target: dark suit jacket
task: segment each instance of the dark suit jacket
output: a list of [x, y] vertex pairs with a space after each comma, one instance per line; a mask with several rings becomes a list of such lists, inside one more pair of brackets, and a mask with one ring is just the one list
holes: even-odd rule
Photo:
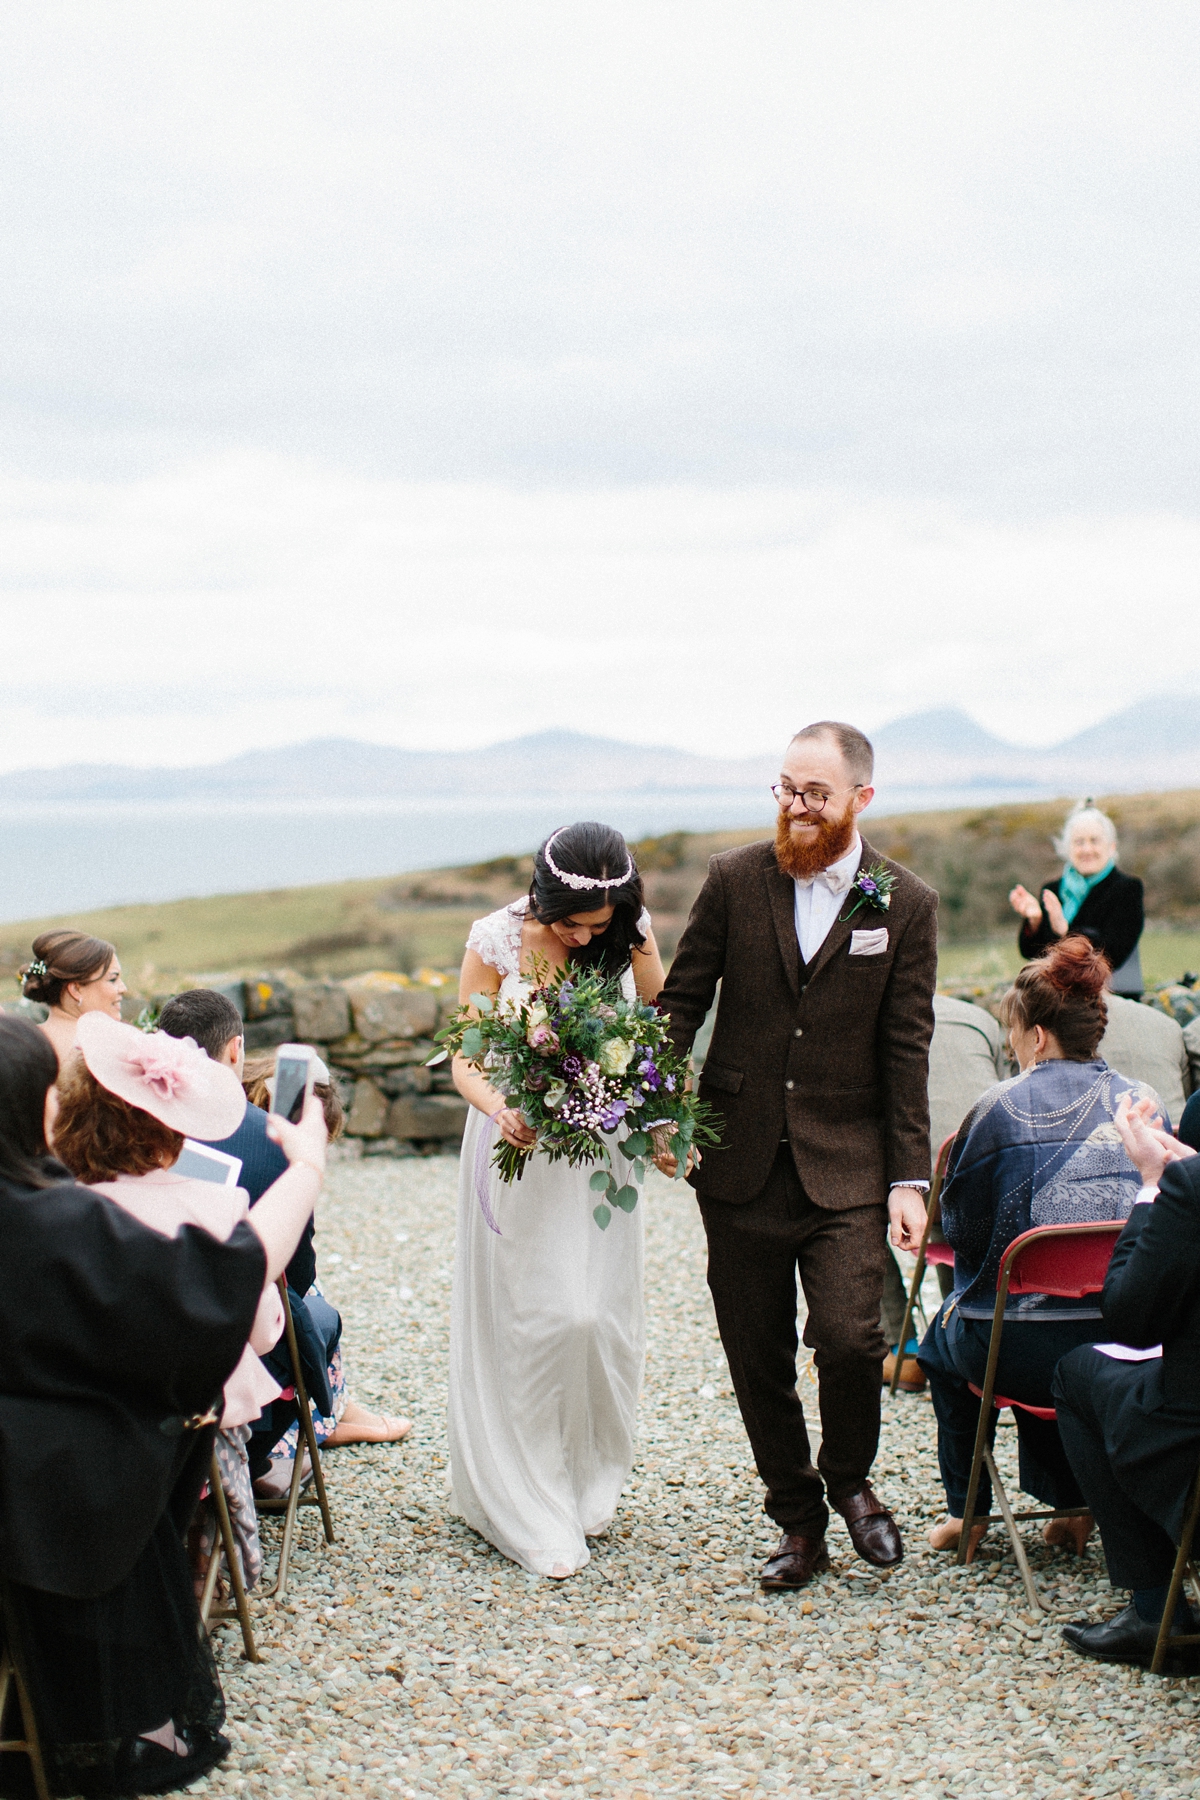
[[[1141, 880], [1115, 870], [1088, 893], [1069, 928], [1069, 933], [1084, 935], [1106, 956], [1114, 971], [1120, 968], [1132, 954], [1139, 941], [1144, 926], [1143, 887]], [[1023, 921], [1018, 940], [1021, 953], [1027, 960], [1041, 955], [1057, 940], [1044, 910], [1037, 932], [1030, 931]], [[1061, 877], [1044, 885], [1060, 898]]]
[[[723, 1144], [707, 1152], [691, 1179], [701, 1199], [748, 1203], [764, 1188], [782, 1136], [788, 1135], [803, 1188], [816, 1204], [834, 1210], [884, 1202], [891, 1182], [930, 1178], [928, 1059], [936, 975], [936, 894], [909, 871], [880, 857], [864, 840], [860, 868], [882, 860], [897, 878], [886, 914], [864, 905], [847, 920], [854, 898], [848, 895], [827, 938], [809, 965], [802, 964], [795, 931], [795, 883], [779, 871], [772, 843], [759, 843], [716, 855], [690, 916], [659, 1003], [670, 1016], [672, 1039], [686, 1054], [721, 982], [719, 1011], [699, 1086], [701, 1097], [717, 1108]], [[885, 954], [849, 956], [852, 932], [885, 926], [889, 934]]]
[[[267, 1190], [289, 1167], [282, 1150], [267, 1136], [267, 1113], [247, 1102], [242, 1124], [225, 1140], [213, 1142], [212, 1147], [241, 1159], [242, 1167], [239, 1184], [248, 1194], [252, 1208]], [[316, 1278], [316, 1259], [314, 1243], [314, 1220], [310, 1218], [287, 1270], [288, 1285], [299, 1295], [306, 1294]]]
[[1114, 1250], [1102, 1296], [1104, 1323], [1115, 1340], [1141, 1349], [1162, 1343], [1162, 1360], [1118, 1365], [1105, 1386], [1104, 1426], [1106, 1443], [1119, 1479], [1145, 1511], [1178, 1537], [1187, 1489], [1200, 1459], [1200, 1258], [1200, 1161], [1199, 1157], [1167, 1165], [1154, 1204], [1136, 1206]]

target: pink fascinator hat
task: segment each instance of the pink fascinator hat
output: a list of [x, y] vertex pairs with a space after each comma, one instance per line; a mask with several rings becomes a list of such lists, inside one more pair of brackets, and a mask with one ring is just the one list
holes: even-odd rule
[[231, 1135], [242, 1123], [246, 1106], [245, 1094], [232, 1068], [213, 1061], [192, 1039], [175, 1039], [162, 1032], [148, 1034], [95, 1010], [79, 1017], [76, 1043], [91, 1074], [102, 1087], [181, 1134], [205, 1141], [218, 1141]]

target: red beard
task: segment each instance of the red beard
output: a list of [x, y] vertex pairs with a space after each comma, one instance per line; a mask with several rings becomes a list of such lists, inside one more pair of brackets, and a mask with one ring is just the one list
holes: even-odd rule
[[778, 818], [775, 842], [775, 851], [778, 867], [785, 876], [794, 879], [807, 879], [836, 862], [850, 850], [856, 831], [856, 816], [851, 803], [842, 817], [829, 818], [827, 811], [819, 816], [816, 834], [806, 842], [797, 841], [791, 830], [791, 814], [781, 811]]

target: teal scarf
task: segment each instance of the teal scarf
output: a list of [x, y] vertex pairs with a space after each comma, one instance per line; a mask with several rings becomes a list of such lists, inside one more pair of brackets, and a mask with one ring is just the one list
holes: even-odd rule
[[1088, 894], [1111, 874], [1116, 865], [1114, 857], [1099, 872], [1091, 876], [1084, 876], [1071, 864], [1065, 865], [1060, 884], [1060, 901], [1068, 925], [1074, 920]]

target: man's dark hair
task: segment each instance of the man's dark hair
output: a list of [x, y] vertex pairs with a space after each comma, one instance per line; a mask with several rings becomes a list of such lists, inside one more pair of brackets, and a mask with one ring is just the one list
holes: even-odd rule
[[64, 1178], [61, 1170], [51, 1161], [44, 1134], [44, 1116], [47, 1091], [56, 1081], [60, 1069], [54, 1048], [46, 1034], [24, 1019], [0, 1012], [0, 1179], [22, 1188], [43, 1189]]
[[190, 1038], [214, 1060], [218, 1060], [229, 1041], [244, 1034], [244, 1024], [236, 1007], [227, 996], [214, 990], [194, 989], [175, 996], [163, 1007], [158, 1023], [159, 1030], [177, 1039]]
[[855, 781], [865, 786], [871, 784], [874, 767], [874, 751], [869, 739], [857, 728], [843, 722], [824, 720], [808, 725], [795, 733], [792, 741], [822, 737], [831, 738], [837, 743], [848, 770]]

